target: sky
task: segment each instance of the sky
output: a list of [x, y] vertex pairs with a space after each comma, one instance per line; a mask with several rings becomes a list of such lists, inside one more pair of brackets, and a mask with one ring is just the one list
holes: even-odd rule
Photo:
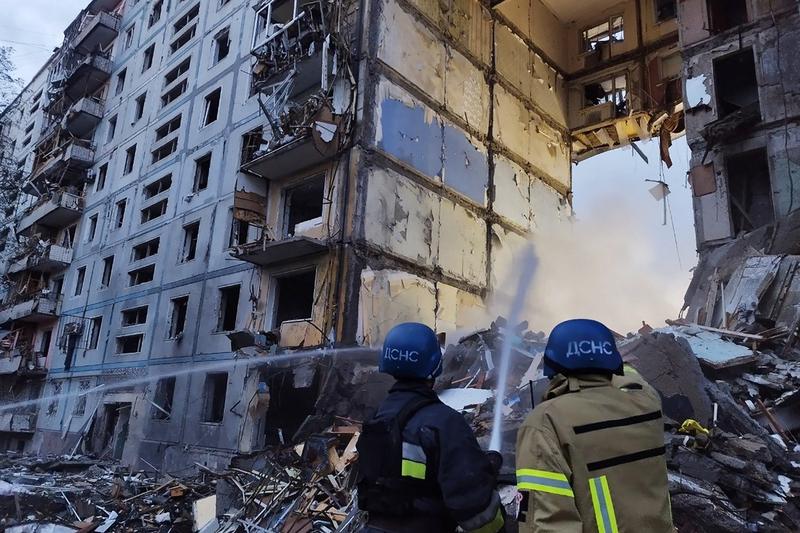
[[[657, 141], [638, 144], [650, 159], [648, 165], [628, 147], [605, 153], [578, 164], [573, 170], [574, 209], [577, 221], [568, 234], [549, 235], [547, 244], [537, 251], [541, 264], [534, 283], [533, 294], [535, 325], [545, 330], [558, 320], [578, 316], [601, 319], [622, 333], [637, 329], [643, 320], [660, 327], [665, 319], [677, 316], [696, 261], [691, 192], [686, 182], [689, 154], [685, 139], [680, 139], [672, 147], [673, 168], [664, 171], [663, 177], [672, 192], [668, 197], [671, 214], [663, 226], [663, 203], [653, 198], [649, 191], [655, 184], [645, 181], [661, 179]], [[85, 5], [87, 0], [0, 0], [0, 45], [15, 47], [12, 58], [17, 67], [17, 75], [27, 82], [32, 78], [55, 47], [61, 45], [64, 29]], [[552, 287], [559, 287], [555, 297]]]

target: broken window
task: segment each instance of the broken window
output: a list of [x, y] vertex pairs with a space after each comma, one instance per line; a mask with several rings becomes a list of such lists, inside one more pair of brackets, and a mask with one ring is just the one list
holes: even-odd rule
[[661, 80], [664, 85], [664, 102], [668, 104], [681, 100], [683, 94], [681, 72], [682, 74], [682, 58], [680, 53], [678, 52], [661, 58]]
[[285, 321], [294, 320], [311, 319], [313, 310], [316, 269], [305, 271], [277, 277], [275, 283], [277, 294], [275, 300], [274, 324], [277, 328]]
[[169, 333], [169, 338], [172, 339], [178, 338], [184, 332], [188, 305], [188, 296], [182, 296], [171, 300], [171, 315]]
[[154, 405], [151, 414], [152, 418], [158, 420], [168, 420], [171, 414], [175, 388], [176, 378], [173, 376], [158, 379], [153, 401]]
[[84, 281], [85, 279], [86, 267], [81, 267], [77, 269], [75, 286], [74, 295], [77, 296], [81, 294], [83, 290]]
[[200, 5], [199, 2], [190, 9], [173, 24], [173, 34], [176, 34], [185, 27], [193, 20], [199, 15]]
[[132, 172], [134, 167], [136, 152], [136, 145], [134, 144], [126, 150], [126, 155], [124, 167], [123, 171], [123, 175], [126, 175]]
[[582, 52], [593, 52], [612, 43], [624, 41], [624, 25], [622, 16], [611, 16], [608, 20], [582, 31]]
[[116, 82], [115, 95], [119, 95], [123, 92], [125, 85], [127, 70], [128, 69], [124, 69], [117, 74]]
[[40, 347], [40, 352], [42, 356], [47, 357], [49, 354], [52, 337], [52, 330], [46, 330], [42, 332]]
[[151, 27], [158, 22], [161, 18], [162, 11], [163, 7], [163, 0], [157, 0], [153, 5], [153, 7], [149, 16], [148, 23], [148, 27]]
[[145, 198], [148, 199], [161, 193], [167, 191], [171, 187], [172, 181], [172, 174], [169, 174], [145, 186], [143, 190]]
[[217, 331], [232, 331], [236, 329], [236, 325], [240, 292], [240, 285], [219, 288], [220, 299], [219, 306]]
[[214, 62], [215, 64], [223, 60], [223, 59], [229, 55], [231, 42], [230, 39], [230, 31], [228, 27], [214, 35]]
[[170, 85], [172, 83], [180, 76], [188, 71], [190, 66], [191, 57], [187, 58], [174, 68], [168, 72], [165, 76], [165, 81], [164, 86]]
[[221, 423], [223, 420], [227, 389], [227, 373], [208, 373], [206, 377], [204, 391], [204, 409], [203, 418], [204, 422], [213, 423]]
[[181, 262], [187, 262], [195, 259], [196, 255], [199, 232], [200, 222], [199, 221], [183, 226], [183, 247], [182, 251]]
[[197, 28], [197, 24], [193, 24], [190, 29], [186, 30], [183, 34], [170, 44], [170, 52], [173, 54], [179, 50], [185, 45], [195, 36]]
[[268, 147], [263, 138], [263, 126], [260, 126], [246, 133], [242, 137], [242, 147], [240, 164], [243, 165], [255, 159], [262, 149]]
[[114, 257], [113, 255], [103, 259], [103, 269], [101, 279], [101, 287], [105, 288], [109, 287], [111, 280], [113, 268]]
[[161, 100], [163, 107], [175, 100], [183, 94], [184, 94], [188, 86], [188, 80], [184, 79], [174, 87], [162, 95]]
[[759, 102], [758, 87], [753, 50], [749, 48], [743, 50], [714, 60], [714, 74], [715, 80], [714, 87], [718, 109], [718, 117], [722, 118], [739, 110], [759, 110]]
[[243, 245], [250, 242], [249, 237], [250, 223], [246, 220], [234, 218], [232, 222], [231, 235], [229, 246]]
[[205, 97], [204, 126], [206, 126], [216, 121], [218, 117], [221, 93], [221, 88], [218, 88]]
[[127, 201], [128, 200], [124, 199], [116, 202], [116, 214], [115, 223], [117, 228], [121, 228], [124, 223]]
[[84, 416], [87, 402], [87, 398], [85, 394], [82, 394], [77, 397], [75, 401], [75, 405], [73, 411], [73, 416]]
[[95, 317], [91, 318], [90, 317], [90, 321], [88, 349], [95, 349], [98, 347], [101, 329], [102, 327], [102, 316]]
[[141, 223], [143, 224], [152, 221], [166, 214], [168, 202], [167, 198], [166, 198], [142, 209], [141, 210]]
[[299, 0], [273, 0], [257, 11], [255, 34], [254, 35], [254, 46], [268, 41], [274, 37], [294, 22], [299, 14]]
[[195, 169], [192, 192], [197, 192], [207, 188], [210, 174], [211, 158], [211, 153], [209, 153], [195, 161]]
[[138, 353], [142, 350], [144, 334], [135, 334], [131, 335], [127, 335], [116, 337], [116, 354], [127, 354]]
[[676, 18], [677, 14], [677, 0], [654, 0], [656, 17], [657, 22], [661, 22]]
[[158, 253], [160, 242], [160, 238], [156, 238], [139, 244], [133, 247], [132, 252], [132, 261], [137, 261], [154, 255]]
[[117, 116], [115, 115], [109, 119], [108, 127], [107, 131], [106, 142], [108, 143], [112, 141], [114, 137], [117, 123]]
[[302, 224], [321, 220], [324, 197], [324, 174], [310, 179], [299, 185], [286, 191], [285, 196], [285, 227], [287, 236], [294, 236]]
[[627, 115], [627, 78], [625, 74], [621, 74], [612, 76], [604, 80], [586, 84], [584, 87], [584, 106], [589, 107], [609, 103], [613, 103], [616, 116], [623, 116]]
[[125, 31], [124, 44], [123, 50], [126, 50], [132, 46], [134, 38], [135, 32], [135, 24], [133, 24]]
[[146, 324], [148, 312], [148, 306], [142, 306], [140, 307], [123, 310], [121, 314], [122, 318], [121, 323], [123, 327]]
[[767, 150], [764, 148], [729, 156], [726, 159], [728, 190], [733, 228], [735, 234], [750, 231], [774, 222], [773, 192], [771, 184]]
[[711, 33], [719, 33], [735, 27], [744, 24], [748, 21], [747, 8], [747, 0], [707, 0], [708, 14]]
[[136, 98], [135, 100], [134, 119], [133, 117], [134, 122], [142, 118], [145, 109], [146, 99], [146, 92]]
[[98, 174], [96, 184], [96, 192], [101, 191], [105, 186], [106, 181], [107, 177], [108, 167], [108, 163], [104, 163], [106, 164], [101, 165], [98, 170]]
[[155, 140], [158, 141], [164, 138], [171, 133], [179, 129], [182, 119], [182, 114], [179, 114], [163, 124], [156, 129], [156, 135]]
[[133, 286], [149, 282], [153, 280], [154, 278], [155, 265], [149, 265], [144, 267], [130, 271], [129, 274], [129, 286]]
[[95, 239], [98, 221], [98, 215], [96, 214], [89, 217], [89, 225], [87, 235], [87, 242], [91, 242]]
[[152, 151], [152, 163], [154, 164], [159, 162], [177, 151], [178, 143], [178, 138], [173, 138], [173, 139], [162, 145]]
[[153, 44], [145, 50], [143, 55], [142, 74], [148, 70], [152, 67], [154, 61], [155, 49], [155, 44]]

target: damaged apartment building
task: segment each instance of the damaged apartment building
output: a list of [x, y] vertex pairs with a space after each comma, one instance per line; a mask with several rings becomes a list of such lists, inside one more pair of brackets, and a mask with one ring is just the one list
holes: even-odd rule
[[[571, 214], [571, 165], [598, 153], [655, 136], [668, 162], [670, 140], [684, 129], [677, 1], [423, 0], [93, 0], [66, 31], [64, 43], [40, 75], [3, 117], [18, 142], [12, 150], [23, 171], [20, 195], [8, 226], [7, 292], [0, 316], [4, 330], [24, 334], [41, 360], [40, 393], [47, 398], [32, 413], [30, 424], [9, 446], [40, 453], [81, 451], [116, 458], [141, 469], [224, 463], [230, 455], [289, 440], [313, 407], [324, 381], [325, 365], [303, 366], [304, 371], [219, 363], [279, 351], [331, 346], [376, 345], [395, 322], [418, 319], [444, 332], [470, 326], [469, 317], [503, 281], [517, 252], [533, 236], [569, 222]], [[3, 375], [13, 392], [26, 377], [11, 364]], [[4, 413], [2, 433], [12, 435]]]
[[753, 331], [776, 326], [794, 332], [800, 324], [797, 294], [800, 289], [800, 278], [794, 276], [800, 262], [798, 230], [800, 210], [800, 139], [797, 128], [800, 113], [800, 4], [795, 0], [685, 0], [679, 3], [679, 25], [684, 64], [686, 136], [692, 152], [689, 177], [693, 192], [696, 230], [700, 261], [685, 300], [687, 318], [694, 322], [719, 328], [747, 326]]

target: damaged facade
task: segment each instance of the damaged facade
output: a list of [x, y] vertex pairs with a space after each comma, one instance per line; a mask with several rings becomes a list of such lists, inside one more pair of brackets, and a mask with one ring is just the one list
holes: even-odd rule
[[482, 306], [487, 295], [502, 284], [514, 256], [530, 236], [570, 220], [571, 164], [605, 150], [657, 136], [667, 160], [669, 141], [683, 129], [676, 1], [505, 2], [401, 0], [145, 1], [121, 3], [95, 0], [65, 32], [65, 42], [47, 70], [42, 109], [25, 104], [24, 117], [38, 117], [12, 236], [52, 250], [63, 247], [70, 256], [44, 272], [27, 261], [19, 272], [34, 275], [55, 305], [49, 323], [34, 319], [33, 311], [10, 315], [11, 298], [2, 311], [8, 329], [30, 326], [40, 336], [50, 331], [45, 395], [86, 393], [41, 404], [34, 437], [24, 449], [46, 453], [78, 450], [114, 457], [138, 468], [226, 463], [231, 454], [290, 440], [325, 385], [325, 371], [312, 367], [299, 371], [234, 368], [184, 374], [120, 388], [118, 383], [272, 350], [377, 343], [394, 323], [413, 318], [445, 331], [471, 326], [469, 311]]

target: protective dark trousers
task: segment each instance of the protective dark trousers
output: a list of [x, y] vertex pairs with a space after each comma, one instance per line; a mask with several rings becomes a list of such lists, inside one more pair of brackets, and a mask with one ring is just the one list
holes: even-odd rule
[[423, 381], [401, 380], [395, 384], [373, 418], [365, 424], [358, 444], [359, 458], [358, 498], [360, 508], [370, 513], [366, 530], [393, 533], [454, 532], [459, 525], [465, 530], [483, 533], [496, 533], [504, 528], [500, 500], [495, 488], [496, 475], [462, 415], [440, 402], [427, 383]]
[[595, 374], [567, 377], [557, 374], [552, 380], [543, 402], [537, 405], [518, 432], [516, 461], [518, 489], [527, 496], [527, 505], [523, 506], [519, 529], [521, 533], [567, 532], [572, 533], [673, 533], [668, 487], [660, 396], [638, 375], [627, 370], [624, 377]]

